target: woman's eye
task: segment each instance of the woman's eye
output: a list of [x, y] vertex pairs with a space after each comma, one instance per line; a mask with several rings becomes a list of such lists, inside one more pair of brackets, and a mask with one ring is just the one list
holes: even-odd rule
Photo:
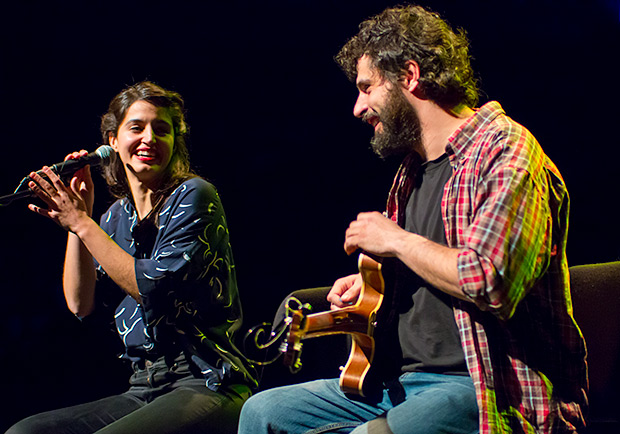
[[170, 133], [170, 129], [168, 128], [155, 128], [154, 131], [156, 135], [160, 136], [164, 136]]
[[156, 135], [161, 136], [169, 135], [172, 129], [171, 125], [166, 122], [157, 122], [157, 121], [152, 124], [153, 131]]

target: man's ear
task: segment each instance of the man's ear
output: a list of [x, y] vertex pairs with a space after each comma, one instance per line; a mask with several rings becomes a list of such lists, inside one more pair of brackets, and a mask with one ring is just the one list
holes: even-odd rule
[[403, 87], [405, 87], [407, 91], [413, 94], [419, 84], [420, 72], [419, 65], [414, 60], [410, 60], [406, 62], [404, 73], [403, 82]]

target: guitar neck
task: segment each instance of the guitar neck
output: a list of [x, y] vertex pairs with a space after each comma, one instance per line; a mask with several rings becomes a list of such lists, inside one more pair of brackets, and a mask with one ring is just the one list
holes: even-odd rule
[[381, 263], [361, 253], [358, 260], [359, 271], [362, 277], [362, 284], [358, 300], [354, 305], [343, 308], [306, 315], [301, 308], [293, 310], [289, 320], [289, 331], [286, 341], [282, 343], [280, 350], [284, 355], [284, 364], [290, 367], [294, 373], [301, 368], [300, 356], [302, 347], [302, 340], [317, 337], [339, 334], [348, 334], [352, 335], [351, 353], [347, 362], [341, 373], [340, 380], [340, 387], [346, 393], [365, 396], [366, 390], [365, 381], [375, 354], [375, 341], [374, 336], [377, 325], [377, 316], [384, 297], [385, 285], [381, 272]]
[[345, 308], [311, 314], [306, 317], [305, 324], [303, 328], [304, 339], [337, 334], [372, 334], [370, 329], [372, 326], [364, 312], [360, 312], [358, 308], [353, 306]]
[[359, 267], [363, 280], [361, 292], [356, 304], [348, 307], [308, 315], [302, 328], [303, 339], [343, 333], [352, 334], [363, 334], [372, 336], [376, 325], [376, 314], [383, 300], [384, 284], [381, 272], [381, 264], [366, 255], [360, 254], [359, 261]]

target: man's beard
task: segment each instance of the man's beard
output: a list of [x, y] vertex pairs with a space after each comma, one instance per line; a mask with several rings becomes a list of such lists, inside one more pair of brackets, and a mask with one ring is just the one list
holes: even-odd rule
[[375, 132], [374, 136], [371, 140], [371, 146], [374, 152], [384, 159], [391, 156], [404, 156], [415, 150], [419, 149], [421, 142], [421, 130], [419, 118], [415, 109], [404, 96], [399, 86], [395, 85], [389, 90], [387, 101], [380, 115], [380, 121], [382, 124], [382, 131]]

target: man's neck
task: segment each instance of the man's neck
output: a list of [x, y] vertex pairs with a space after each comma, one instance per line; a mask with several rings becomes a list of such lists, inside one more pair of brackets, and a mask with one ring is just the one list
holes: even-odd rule
[[445, 153], [445, 149], [449, 139], [455, 131], [471, 117], [475, 112], [470, 108], [463, 105], [457, 106], [450, 110], [445, 109], [428, 100], [420, 102], [416, 108], [417, 112], [419, 116], [422, 129], [422, 145], [424, 154], [423, 157], [426, 161], [431, 161], [436, 159]]

